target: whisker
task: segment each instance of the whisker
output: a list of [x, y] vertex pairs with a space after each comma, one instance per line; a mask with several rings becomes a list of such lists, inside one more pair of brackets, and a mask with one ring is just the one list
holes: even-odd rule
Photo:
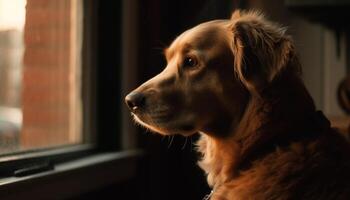
[[192, 135], [190, 138], [191, 145], [190, 152], [192, 152], [193, 148], [194, 143], [193, 145]]
[[181, 149], [184, 150], [186, 146], [188, 137], [185, 137], [185, 142]]
[[174, 137], [174, 135], [173, 135], [169, 137], [171, 138], [171, 139], [169, 144], [167, 148], [169, 149], [171, 147]]

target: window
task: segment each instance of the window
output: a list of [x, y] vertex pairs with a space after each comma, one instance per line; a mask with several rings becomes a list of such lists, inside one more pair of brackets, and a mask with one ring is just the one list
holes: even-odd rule
[[121, 134], [122, 118], [121, 57], [121, 11], [122, 1], [76, 0], [0, 0], [0, 195], [2, 199], [70, 199], [93, 190], [133, 178], [136, 173], [136, 160], [141, 154], [136, 149], [128, 150], [120, 144], [128, 140], [128, 134]]
[[82, 129], [83, 125], [82, 116], [84, 112], [82, 97], [82, 29], [82, 0], [18, 0], [14, 1], [0, 0], [0, 154], [12, 153], [14, 152], [76, 144], [80, 144], [84, 141]]

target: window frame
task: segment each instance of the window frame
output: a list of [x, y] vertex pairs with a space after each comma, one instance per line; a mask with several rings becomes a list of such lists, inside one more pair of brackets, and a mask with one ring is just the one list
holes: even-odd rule
[[[89, 113], [83, 115], [83, 133], [86, 144], [69, 145], [58, 147], [18, 152], [0, 156], [0, 193], [2, 197], [9, 195], [6, 188], [18, 189], [24, 196], [34, 194], [30, 191], [33, 186], [39, 186], [50, 181], [54, 186], [61, 185], [66, 189], [65, 182], [77, 179], [85, 179], [82, 177], [97, 177], [102, 174], [114, 174], [107, 182], [116, 182], [130, 178], [136, 173], [135, 164], [143, 152], [136, 150], [127, 150], [123, 149], [122, 121], [122, 97], [121, 82], [122, 66], [121, 58], [122, 46], [121, 42], [122, 16], [122, 5], [125, 1], [113, 1], [83, 0], [83, 7], [83, 52], [82, 89], [84, 113]], [[27, 168], [44, 162], [55, 167], [41, 170], [23, 177], [15, 177], [14, 172], [19, 169]], [[105, 184], [100, 181], [96, 184], [90, 181], [84, 189], [77, 187], [75, 193], [70, 191], [71, 197], [82, 193]], [[80, 166], [70, 170], [63, 171], [57, 171], [55, 166], [73, 165]], [[52, 190], [63, 192], [62, 186]], [[115, 23], [110, 23], [112, 18], [119, 20]], [[115, 168], [121, 171], [110, 170]], [[12, 181], [6, 181], [9, 177]], [[67, 192], [73, 188], [67, 188]]]

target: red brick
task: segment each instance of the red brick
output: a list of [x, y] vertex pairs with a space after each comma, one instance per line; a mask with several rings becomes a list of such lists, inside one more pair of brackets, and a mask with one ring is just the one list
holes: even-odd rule
[[27, 124], [31, 126], [44, 127], [63, 127], [69, 125], [69, 108], [67, 105], [66, 109], [58, 109], [54, 107], [54, 104], [51, 109], [43, 109], [38, 106], [36, 107], [27, 107], [23, 109], [23, 120], [25, 121], [25, 125]]
[[41, 67], [49, 69], [51, 65], [52, 66], [56, 67], [63, 66], [67, 66], [64, 68], [69, 68], [70, 57], [70, 53], [69, 49], [63, 48], [65, 49], [54, 49], [36, 48], [30, 47], [32, 48], [27, 48], [24, 53], [23, 61], [25, 66], [31, 67], [32, 66]]
[[[48, 90], [28, 89], [25, 91], [23, 93], [22, 103], [25, 104], [30, 105], [30, 107], [37, 107], [43, 109], [49, 109], [52, 107], [56, 107], [60, 109], [65, 109], [69, 104], [69, 95], [68, 90], [63, 90], [63, 88], [62, 87], [61, 92], [48, 92]], [[58, 93], [63, 93], [62, 95]]]
[[[69, 65], [59, 64], [61, 65], [52, 66], [48, 65], [38, 66], [31, 66], [26, 64], [25, 66], [23, 77], [23, 83], [24, 87], [52, 87], [52, 86], [56, 88], [57, 87], [69, 87], [70, 80], [71, 76], [70, 72]], [[53, 84], [54, 85], [49, 85], [49, 84]]]
[[33, 127], [27, 126], [29, 127], [24, 127], [24, 132], [23, 130], [22, 135], [20, 138], [21, 147], [25, 150], [31, 148], [42, 148], [55, 146], [67, 144], [69, 140], [69, 134], [68, 127], [58, 127], [54, 129], [53, 128]]
[[30, 29], [38, 29], [42, 30], [49, 29], [69, 29], [70, 23], [70, 13], [72, 13], [68, 10], [50, 10], [48, 13], [48, 9], [33, 9], [26, 13], [26, 20], [31, 23], [27, 23], [25, 28]]
[[65, 10], [70, 8], [70, 0], [27, 0], [27, 4], [26, 6], [27, 12], [33, 9], [42, 8], [49, 10], [51, 9], [52, 10], [63, 9]]
[[33, 47], [44, 47], [47, 49], [62, 49], [60, 48], [66, 49], [70, 48], [70, 30], [65, 28], [63, 29], [56, 28], [50, 29], [33, 29], [27, 28], [29, 29], [25, 29], [24, 36], [24, 40], [25, 46], [26, 48]]

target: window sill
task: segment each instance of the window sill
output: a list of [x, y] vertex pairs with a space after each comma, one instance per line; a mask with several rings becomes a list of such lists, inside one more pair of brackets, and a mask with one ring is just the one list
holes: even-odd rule
[[64, 199], [69, 198], [100, 188], [132, 178], [136, 175], [136, 162], [143, 152], [136, 150], [132, 151], [114, 152], [96, 154], [76, 160], [55, 165], [53, 170], [23, 177], [12, 177], [0, 179], [0, 196], [4, 199], [27, 199], [31, 197], [35, 197], [35, 199]]

